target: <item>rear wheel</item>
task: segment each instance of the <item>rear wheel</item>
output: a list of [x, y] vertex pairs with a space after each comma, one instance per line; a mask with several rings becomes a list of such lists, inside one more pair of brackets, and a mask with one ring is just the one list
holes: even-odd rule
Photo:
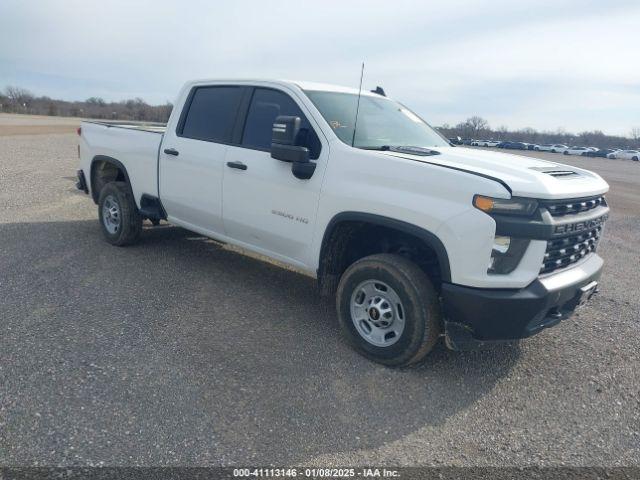
[[110, 182], [104, 186], [100, 192], [98, 206], [98, 214], [102, 231], [107, 241], [113, 245], [122, 246], [131, 244], [138, 240], [142, 230], [142, 218], [138, 211], [129, 185], [125, 182]]
[[633, 156], [632, 159], [634, 161], [639, 161], [639, 157], [637, 156]]
[[372, 360], [390, 366], [407, 366], [421, 361], [436, 344], [441, 328], [441, 313], [437, 294], [427, 275], [414, 263], [402, 256], [391, 254], [379, 254], [363, 258], [351, 265], [343, 275], [339, 283], [336, 302], [339, 321], [344, 335], [359, 353]]

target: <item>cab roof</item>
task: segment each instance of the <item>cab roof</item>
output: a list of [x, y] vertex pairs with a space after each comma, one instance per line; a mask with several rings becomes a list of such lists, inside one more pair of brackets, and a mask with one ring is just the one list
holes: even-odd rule
[[[275, 84], [289, 87], [293, 86], [308, 91], [319, 91], [358, 94], [358, 89], [350, 87], [343, 86], [325, 83], [304, 81], [273, 79], [243, 78], [230, 79], [228, 78], [210, 78], [208, 79], [201, 79], [188, 82], [190, 84], [223, 83], [230, 83], [249, 84], [254, 83], [258, 84], [263, 83]], [[364, 88], [360, 94], [369, 96], [382, 97]]]

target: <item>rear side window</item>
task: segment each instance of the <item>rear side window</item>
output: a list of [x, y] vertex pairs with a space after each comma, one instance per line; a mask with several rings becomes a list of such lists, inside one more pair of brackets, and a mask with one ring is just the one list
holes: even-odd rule
[[246, 147], [264, 150], [269, 150], [271, 145], [273, 123], [278, 115], [297, 116], [301, 118], [301, 127], [296, 144], [309, 148], [310, 158], [315, 159], [319, 157], [321, 146], [319, 139], [307, 119], [293, 99], [283, 92], [270, 89], [256, 88], [253, 95], [247, 116], [242, 141], [242, 145]]
[[243, 92], [243, 88], [228, 86], [218, 87], [197, 87], [193, 93], [188, 111], [184, 119], [179, 135], [184, 137], [201, 140], [228, 143], [230, 143], [233, 129]]

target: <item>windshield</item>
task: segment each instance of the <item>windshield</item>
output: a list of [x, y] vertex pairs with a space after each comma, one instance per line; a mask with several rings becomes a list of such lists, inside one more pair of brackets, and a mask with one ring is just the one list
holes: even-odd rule
[[[448, 141], [416, 115], [401, 104], [385, 98], [363, 95], [360, 100], [355, 139], [353, 143], [355, 148], [378, 149], [385, 147], [398, 147], [402, 146], [425, 147], [442, 147], [450, 145]], [[341, 141], [349, 145], [352, 144], [358, 98], [357, 94], [320, 91], [306, 91], [306, 93]]]

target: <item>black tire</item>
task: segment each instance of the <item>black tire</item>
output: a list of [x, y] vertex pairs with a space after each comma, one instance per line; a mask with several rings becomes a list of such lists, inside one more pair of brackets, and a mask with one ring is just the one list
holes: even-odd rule
[[554, 149], [552, 149], [551, 151], [552, 153], [556, 153], [558, 152]]
[[568, 151], [564, 151], [563, 154], [565, 155], [569, 155], [569, 152]]
[[[336, 303], [339, 322], [344, 335], [355, 349], [370, 360], [389, 366], [407, 366], [420, 362], [432, 349], [439, 337], [441, 329], [441, 314], [438, 296], [429, 278], [416, 264], [397, 254], [376, 254], [364, 258], [351, 265], [343, 274], [339, 283], [336, 298]], [[351, 301], [359, 285], [369, 280], [375, 280], [383, 282], [394, 290], [400, 299], [403, 310], [404, 329], [394, 344], [387, 346], [377, 346], [371, 343], [360, 334], [351, 316]]]
[[634, 161], [639, 161], [639, 157], [637, 156], [633, 156], [632, 159]]
[[[133, 195], [129, 186], [126, 182], [109, 182], [104, 186], [100, 192], [98, 206], [98, 216], [101, 228], [106, 240], [112, 245], [121, 246], [129, 245], [136, 242], [140, 236], [142, 229], [142, 218], [138, 211]], [[108, 206], [114, 204], [114, 199], [119, 209], [118, 215], [119, 219], [118, 225], [114, 226], [112, 221], [106, 220], [105, 203]]]

